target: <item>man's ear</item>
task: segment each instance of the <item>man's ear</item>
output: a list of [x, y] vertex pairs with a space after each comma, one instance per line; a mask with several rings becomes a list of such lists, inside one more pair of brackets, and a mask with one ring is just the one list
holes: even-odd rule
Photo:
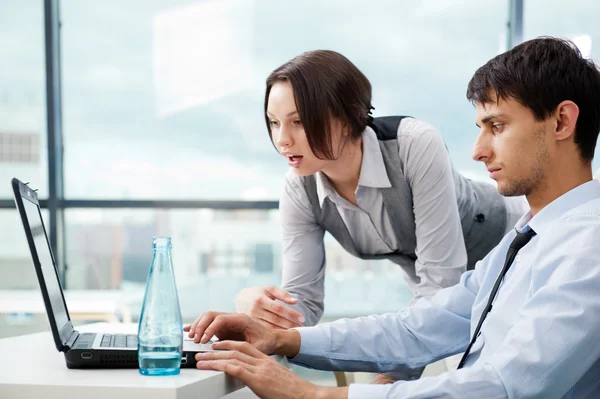
[[579, 108], [573, 101], [567, 100], [560, 103], [557, 107], [555, 112], [556, 124], [554, 135], [557, 140], [564, 140], [574, 136], [577, 121], [579, 114]]

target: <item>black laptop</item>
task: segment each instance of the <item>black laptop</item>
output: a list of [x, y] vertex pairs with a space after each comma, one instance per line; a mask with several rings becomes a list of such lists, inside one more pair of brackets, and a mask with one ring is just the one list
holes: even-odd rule
[[[41, 214], [36, 192], [27, 185], [15, 178], [12, 181], [15, 202], [20, 214], [47, 312], [51, 329], [57, 349], [64, 354], [68, 368], [138, 368], [137, 344], [137, 335], [133, 334], [80, 333], [73, 328], [58, 275], [54, 259]], [[195, 367], [194, 355], [199, 352], [212, 351], [210, 344], [203, 344], [195, 343], [184, 334], [182, 363], [180, 367]]]

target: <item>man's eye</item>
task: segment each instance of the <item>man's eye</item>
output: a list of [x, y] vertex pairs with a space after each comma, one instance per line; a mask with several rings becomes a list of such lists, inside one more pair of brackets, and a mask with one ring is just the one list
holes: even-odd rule
[[504, 125], [502, 124], [493, 124], [492, 127], [493, 132], [496, 133], [501, 133], [503, 131]]

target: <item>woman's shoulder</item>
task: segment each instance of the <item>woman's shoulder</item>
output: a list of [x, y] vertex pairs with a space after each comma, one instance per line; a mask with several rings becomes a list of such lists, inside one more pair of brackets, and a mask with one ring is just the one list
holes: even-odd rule
[[308, 196], [307, 190], [305, 184], [306, 177], [300, 176], [291, 169], [285, 174], [285, 179], [282, 196], [282, 200], [285, 197], [290, 199], [302, 206], [310, 208], [310, 202]]
[[420, 119], [409, 117], [411, 118], [404, 118], [399, 125], [398, 133], [398, 137], [418, 139], [416, 140], [430, 139], [433, 137], [437, 137], [441, 138], [439, 131], [432, 125]]
[[440, 133], [434, 126], [420, 119], [408, 118], [404, 118], [401, 123], [398, 130], [398, 137], [399, 151], [401, 159], [405, 161], [411, 160], [416, 162], [420, 162], [422, 157], [440, 152], [446, 152], [446, 146]]
[[294, 192], [302, 192], [306, 193], [304, 186], [305, 177], [300, 176], [294, 172], [291, 167], [285, 174], [284, 183], [284, 189]]
[[289, 217], [301, 215], [304, 218], [314, 219], [314, 217], [310, 201], [308, 197], [307, 191], [304, 185], [305, 178], [296, 174], [291, 168], [285, 175], [285, 181], [280, 200], [280, 210]]

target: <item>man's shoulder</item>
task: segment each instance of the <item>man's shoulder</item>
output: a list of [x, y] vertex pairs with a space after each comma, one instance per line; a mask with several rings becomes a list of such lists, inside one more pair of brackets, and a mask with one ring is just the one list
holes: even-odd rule
[[600, 198], [594, 198], [565, 212], [548, 226], [545, 230], [550, 234], [544, 234], [546, 238], [543, 241], [543, 248], [550, 251], [554, 246], [563, 250], [572, 249], [577, 247], [581, 248], [589, 246], [600, 248], [600, 243], [597, 238], [600, 237]]
[[564, 213], [560, 219], [567, 223], [570, 221], [586, 220], [592, 224], [598, 224], [600, 228], [600, 224], [600, 204], [600, 197], [594, 198]]

